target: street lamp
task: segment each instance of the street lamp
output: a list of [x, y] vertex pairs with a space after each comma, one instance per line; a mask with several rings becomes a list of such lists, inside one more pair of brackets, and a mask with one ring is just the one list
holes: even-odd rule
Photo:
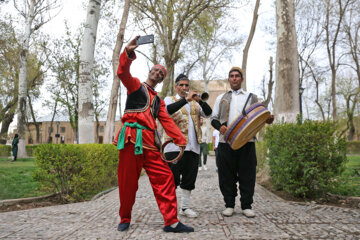
[[57, 128], [57, 132], [55, 136], [56, 138], [56, 144], [58, 144], [58, 140], [60, 136], [59, 132], [59, 128], [60, 122], [58, 121], [56, 122]]
[[300, 110], [299, 108], [300, 112], [300, 117], [302, 123], [303, 116], [302, 109], [302, 95], [305, 89], [306, 88], [300, 87], [299, 88], [299, 104]]

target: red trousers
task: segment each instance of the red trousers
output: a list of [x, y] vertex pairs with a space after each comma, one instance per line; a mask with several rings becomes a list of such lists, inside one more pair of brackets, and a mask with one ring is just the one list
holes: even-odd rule
[[175, 187], [173, 175], [167, 163], [161, 160], [159, 152], [143, 148], [143, 154], [139, 155], [134, 155], [134, 144], [130, 143], [126, 143], [124, 149], [119, 151], [118, 178], [120, 205], [119, 215], [121, 219], [121, 223], [130, 223], [131, 219], [131, 214], [132, 208], [135, 202], [136, 194], [138, 187], [138, 180], [140, 176], [142, 168], [144, 168], [148, 176], [159, 208], [164, 220], [165, 226], [178, 222], [177, 215], [177, 203]]

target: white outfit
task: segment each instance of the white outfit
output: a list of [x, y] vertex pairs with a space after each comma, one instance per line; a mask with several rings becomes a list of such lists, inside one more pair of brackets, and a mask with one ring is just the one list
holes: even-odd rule
[[[190, 103], [188, 103], [184, 105], [185, 108], [188, 113], [189, 124], [188, 129], [188, 142], [186, 146], [185, 151], [191, 151], [197, 153], [195, 154], [200, 154], [200, 146], [198, 142], [197, 143], [197, 138], [194, 125], [192, 118], [190, 114]], [[179, 152], [180, 150], [178, 146], [177, 147], [174, 143], [171, 143], [167, 144], [164, 150], [165, 153], [170, 152]], [[174, 103], [172, 97], [165, 97], [164, 101], [166, 105], [170, 105], [170, 104]], [[207, 117], [200, 106], [199, 105], [200, 115], [203, 117]], [[177, 100], [181, 98], [178, 94], [175, 96]]]
[[[241, 114], [247, 99], [250, 93], [246, 92], [241, 88], [236, 91], [232, 90], [232, 99], [230, 103], [229, 114], [228, 123], [227, 121], [227, 126], [230, 126], [232, 122], [236, 120], [239, 115]], [[219, 114], [219, 108], [220, 102], [225, 93], [220, 95], [216, 98], [212, 114], [215, 116]], [[223, 143], [225, 143], [224, 136], [225, 135], [220, 134], [220, 137], [219, 141]], [[254, 142], [254, 139], [253, 139], [248, 142]], [[250, 106], [250, 100], [247, 105], [248, 106]]]

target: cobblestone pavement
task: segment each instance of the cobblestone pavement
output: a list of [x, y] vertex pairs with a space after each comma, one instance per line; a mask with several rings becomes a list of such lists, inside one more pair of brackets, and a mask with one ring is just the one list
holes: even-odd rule
[[[157, 206], [147, 176], [140, 177], [136, 202], [134, 206], [131, 226], [127, 232], [117, 232], [117, 225], [119, 221], [118, 211], [119, 203], [117, 190], [111, 192], [94, 201], [88, 202], [49, 207], [12, 212], [0, 213], [0, 239], [218, 239], [353, 239], [360, 239], [360, 210], [313, 204], [302, 204], [284, 201], [258, 185], [256, 187], [253, 207], [257, 214], [255, 218], [249, 219], [242, 215], [238, 196], [236, 206], [236, 213], [231, 217], [225, 217], [221, 215], [224, 205], [220, 191], [218, 187], [217, 176], [215, 169], [214, 157], [210, 156], [208, 160], [208, 170], [199, 172], [195, 190], [192, 195], [192, 206], [200, 216], [194, 220], [179, 216], [181, 221], [196, 228], [194, 233], [176, 234], [163, 232], [163, 221]], [[178, 190], [178, 200], [181, 195]]]

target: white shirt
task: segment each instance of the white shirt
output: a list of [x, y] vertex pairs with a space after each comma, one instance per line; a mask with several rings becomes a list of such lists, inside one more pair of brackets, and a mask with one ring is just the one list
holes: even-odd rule
[[219, 143], [220, 132], [216, 129], [213, 131], [213, 137], [215, 137], [215, 140], [214, 147], [217, 148]]
[[[185, 107], [185, 108], [188, 113], [189, 124], [188, 129], [188, 142], [186, 146], [185, 151], [190, 151], [194, 152], [198, 154], [200, 153], [200, 145], [197, 141], [197, 138], [193, 121], [191, 117], [190, 110], [190, 104], [189, 102], [183, 106]], [[180, 148], [173, 143], [168, 143], [170, 144], [167, 144], [164, 150], [165, 153], [170, 152], [179, 152]], [[165, 97], [164, 101], [166, 105], [168, 105], [174, 103], [172, 97]], [[200, 115], [204, 117], [208, 117], [210, 116], [206, 116], [201, 107], [199, 106], [200, 111]], [[178, 94], [175, 96], [177, 100], [181, 98]]]
[[208, 133], [207, 128], [205, 122], [201, 127], [202, 135], [201, 142], [203, 143], [207, 143], [208, 141]]
[[[247, 99], [250, 93], [246, 92], [241, 88], [236, 91], [232, 90], [232, 97], [229, 109], [229, 118], [226, 126], [230, 126], [232, 122], [236, 120], [240, 114], [241, 114]], [[221, 100], [225, 93], [220, 95], [216, 98], [212, 114], [214, 115], [214, 116], [219, 114], [219, 105]], [[220, 135], [220, 139], [219, 141], [224, 143], [224, 137], [221, 133]], [[250, 100], [247, 105], [248, 106], [250, 106]], [[255, 140], [251, 140], [249, 141], [253, 141]]]

